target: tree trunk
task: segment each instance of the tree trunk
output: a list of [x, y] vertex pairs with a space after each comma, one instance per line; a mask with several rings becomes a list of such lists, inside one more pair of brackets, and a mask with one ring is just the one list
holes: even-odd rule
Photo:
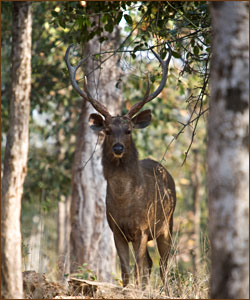
[[41, 216], [36, 215], [33, 220], [34, 220], [34, 223], [32, 224], [32, 228], [30, 236], [28, 242], [29, 253], [27, 256], [27, 261], [25, 270], [33, 270], [37, 272], [42, 273], [46, 270], [46, 266], [47, 267], [42, 259], [42, 250], [41, 252], [42, 246], [42, 238], [44, 234], [44, 222]]
[[194, 149], [193, 154], [194, 159], [193, 160], [193, 169], [191, 175], [192, 186], [193, 194], [193, 200], [194, 222], [194, 244], [193, 259], [194, 273], [196, 277], [198, 277], [200, 272], [201, 257], [200, 252], [200, 198], [201, 178], [200, 180], [201, 175], [199, 171], [200, 166], [199, 157], [199, 153], [197, 149]]
[[69, 268], [70, 270], [69, 263], [69, 259], [70, 237], [70, 222], [69, 218], [70, 214], [70, 206], [71, 198], [69, 195], [66, 199], [65, 195], [63, 198], [62, 196], [59, 202], [58, 200], [57, 210], [58, 208], [57, 214], [58, 212], [57, 219], [57, 243], [58, 265], [58, 280], [60, 280], [63, 284], [66, 279], [64, 275], [69, 273]]
[[23, 184], [26, 172], [28, 149], [29, 120], [30, 106], [31, 76], [31, 32], [32, 28], [31, 7], [31, 2], [13, 2], [13, 9], [12, 48], [12, 69], [11, 78], [12, 80], [10, 106], [10, 125], [7, 140], [4, 162], [2, 189], [2, 275], [5, 298], [19, 299], [23, 297], [22, 266], [21, 249], [20, 214], [21, 212], [21, 201], [23, 190]]
[[[58, 262], [57, 279], [62, 283], [66, 283], [67, 277], [64, 275], [70, 273], [70, 261], [69, 257], [70, 251], [69, 252], [70, 246], [70, 210], [71, 196], [61, 195], [59, 200], [57, 204], [57, 248]], [[65, 152], [66, 154], [65, 141], [65, 133], [63, 128], [59, 128], [57, 135], [57, 158], [59, 166], [66, 159]], [[59, 112], [62, 117], [66, 112], [64, 105], [62, 103], [58, 103], [57, 107], [57, 111]]]
[[[98, 279], [107, 281], [111, 280], [111, 276], [115, 269], [115, 250], [112, 233], [108, 225], [106, 218], [105, 198], [106, 192], [106, 182], [103, 176], [101, 161], [102, 150], [101, 145], [102, 141], [102, 137], [98, 137], [88, 126], [88, 120], [90, 113], [96, 112], [90, 104], [83, 101], [76, 147], [73, 170], [73, 178], [71, 212], [71, 271], [75, 271], [79, 265], [86, 263], [88, 268], [97, 274]], [[116, 84], [121, 74], [117, 56], [112, 56], [100, 67], [102, 68], [93, 72], [97, 63], [89, 59], [85, 66], [85, 74], [88, 74], [88, 86], [92, 96], [96, 98], [106, 106], [107, 106], [111, 114], [116, 114], [121, 113], [121, 102], [122, 98], [120, 90], [116, 88]], [[84, 56], [108, 49], [115, 49], [119, 43], [119, 32], [116, 28], [115, 33], [108, 35], [108, 41], [102, 44], [101, 50], [97, 37], [84, 45]]]
[[249, 150], [248, 146], [249, 136], [248, 130], [249, 124], [249, 106], [248, 102], [249, 90], [248, 82], [249, 78], [249, 25], [248, 2], [238, 1], [226, 2], [212, 2], [211, 9], [213, 36], [213, 58], [211, 64], [211, 92], [210, 111], [208, 127], [209, 142], [208, 147], [208, 177], [209, 199], [210, 233], [212, 258], [211, 289], [211, 297], [224, 299], [243, 298], [249, 299], [249, 202]]

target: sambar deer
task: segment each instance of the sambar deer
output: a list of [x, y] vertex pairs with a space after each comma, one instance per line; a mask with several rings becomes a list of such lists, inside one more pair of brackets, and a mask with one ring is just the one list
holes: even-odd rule
[[85, 82], [84, 89], [80, 89], [75, 78], [76, 72], [86, 58], [81, 60], [74, 68], [69, 61], [69, 53], [72, 46], [70, 44], [65, 55], [65, 60], [69, 71], [72, 87], [101, 114], [91, 114], [89, 118], [90, 128], [97, 132], [102, 131], [105, 136], [103, 144], [102, 163], [104, 176], [107, 181], [106, 206], [106, 212], [109, 225], [113, 232], [116, 249], [120, 260], [123, 284], [124, 288], [129, 282], [129, 242], [132, 242], [136, 260], [135, 273], [136, 283], [143, 287], [148, 283], [152, 266], [152, 262], [147, 247], [147, 242], [155, 238], [160, 256], [160, 271], [163, 284], [165, 284], [167, 262], [172, 242], [171, 238], [173, 225], [173, 214], [176, 202], [175, 182], [166, 169], [159, 163], [150, 159], [138, 160], [138, 152], [132, 138], [132, 130], [139, 128], [145, 128], [151, 121], [151, 111], [148, 109], [136, 114], [145, 104], [155, 98], [163, 89], [167, 80], [168, 68], [172, 53], [170, 45], [168, 45], [168, 57], [166, 61], [162, 60], [158, 54], [151, 48], [151, 50], [160, 63], [163, 71], [161, 83], [155, 91], [150, 94], [150, 85], [148, 80], [146, 93], [143, 99], [131, 107], [129, 111], [123, 116], [112, 116], [104, 105], [96, 100], [90, 95]]

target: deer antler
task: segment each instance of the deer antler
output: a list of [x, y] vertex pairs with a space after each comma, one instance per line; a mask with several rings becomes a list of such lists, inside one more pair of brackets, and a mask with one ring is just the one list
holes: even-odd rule
[[171, 46], [167, 42], [168, 47], [168, 51], [169, 51], [168, 57], [166, 61], [162, 60], [158, 54], [151, 48], [150, 50], [151, 50], [160, 63], [163, 71], [161, 83], [155, 91], [149, 95], [150, 91], [150, 87], [149, 80], [147, 77], [147, 88], [146, 93], [142, 100], [139, 102], [133, 105], [130, 109], [126, 114], [127, 117], [131, 118], [148, 102], [154, 99], [163, 89], [167, 80], [168, 70], [169, 63], [172, 55], [172, 51]]
[[83, 63], [88, 59], [89, 55], [81, 60], [82, 61], [78, 62], [76, 66], [72, 66], [70, 63], [69, 58], [69, 54], [70, 50], [73, 46], [73, 44], [71, 44], [67, 49], [64, 58], [69, 72], [71, 83], [73, 87], [78, 93], [81, 96], [87, 101], [91, 103], [94, 108], [107, 119], [111, 118], [111, 116], [106, 107], [101, 103], [93, 98], [87, 88], [86, 79], [85, 77], [84, 88], [85, 90], [80, 89], [75, 77], [78, 69], [82, 64]]

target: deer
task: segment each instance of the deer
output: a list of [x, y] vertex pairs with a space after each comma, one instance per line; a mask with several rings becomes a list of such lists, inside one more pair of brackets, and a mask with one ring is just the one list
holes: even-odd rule
[[102, 148], [102, 157], [103, 175], [107, 182], [106, 199], [106, 217], [113, 234], [115, 245], [120, 262], [123, 288], [129, 284], [130, 271], [129, 260], [129, 243], [132, 243], [136, 263], [134, 272], [136, 284], [144, 289], [148, 284], [152, 266], [152, 262], [147, 245], [148, 241], [155, 239], [160, 257], [160, 274], [164, 287], [166, 283], [167, 265], [172, 243], [173, 217], [176, 201], [175, 182], [169, 172], [157, 161], [150, 159], [139, 160], [138, 153], [132, 137], [132, 131], [144, 128], [150, 124], [152, 117], [151, 109], [147, 109], [139, 112], [145, 104], [157, 97], [163, 89], [167, 80], [169, 63], [172, 55], [172, 50], [168, 42], [168, 58], [164, 61], [151, 47], [150, 49], [161, 65], [162, 71], [162, 76], [160, 84], [154, 92], [150, 93], [150, 83], [148, 77], [146, 92], [142, 100], [133, 105], [125, 115], [112, 116], [104, 105], [92, 97], [88, 89], [86, 79], [82, 90], [76, 80], [76, 72], [88, 57], [84, 58], [73, 67], [69, 60], [69, 53], [73, 45], [69, 46], [65, 54], [65, 60], [72, 86], [80, 96], [90, 103], [98, 113], [92, 113], [89, 117], [89, 127], [97, 133], [104, 133], [104, 138]]

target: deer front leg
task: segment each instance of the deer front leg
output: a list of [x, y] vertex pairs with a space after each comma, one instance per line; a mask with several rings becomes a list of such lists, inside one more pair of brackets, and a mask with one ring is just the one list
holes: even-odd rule
[[135, 254], [136, 261], [135, 270], [135, 278], [136, 284], [140, 286], [144, 289], [148, 283], [150, 274], [150, 271], [152, 266], [152, 262], [147, 251], [147, 245], [148, 237], [146, 234], [142, 233], [140, 237], [134, 242], [133, 241], [133, 246]]
[[114, 239], [117, 252], [120, 260], [121, 270], [122, 275], [123, 287], [127, 286], [129, 282], [129, 275], [130, 271], [129, 264], [129, 248], [128, 243], [124, 236], [123, 236], [119, 233], [114, 233]]

